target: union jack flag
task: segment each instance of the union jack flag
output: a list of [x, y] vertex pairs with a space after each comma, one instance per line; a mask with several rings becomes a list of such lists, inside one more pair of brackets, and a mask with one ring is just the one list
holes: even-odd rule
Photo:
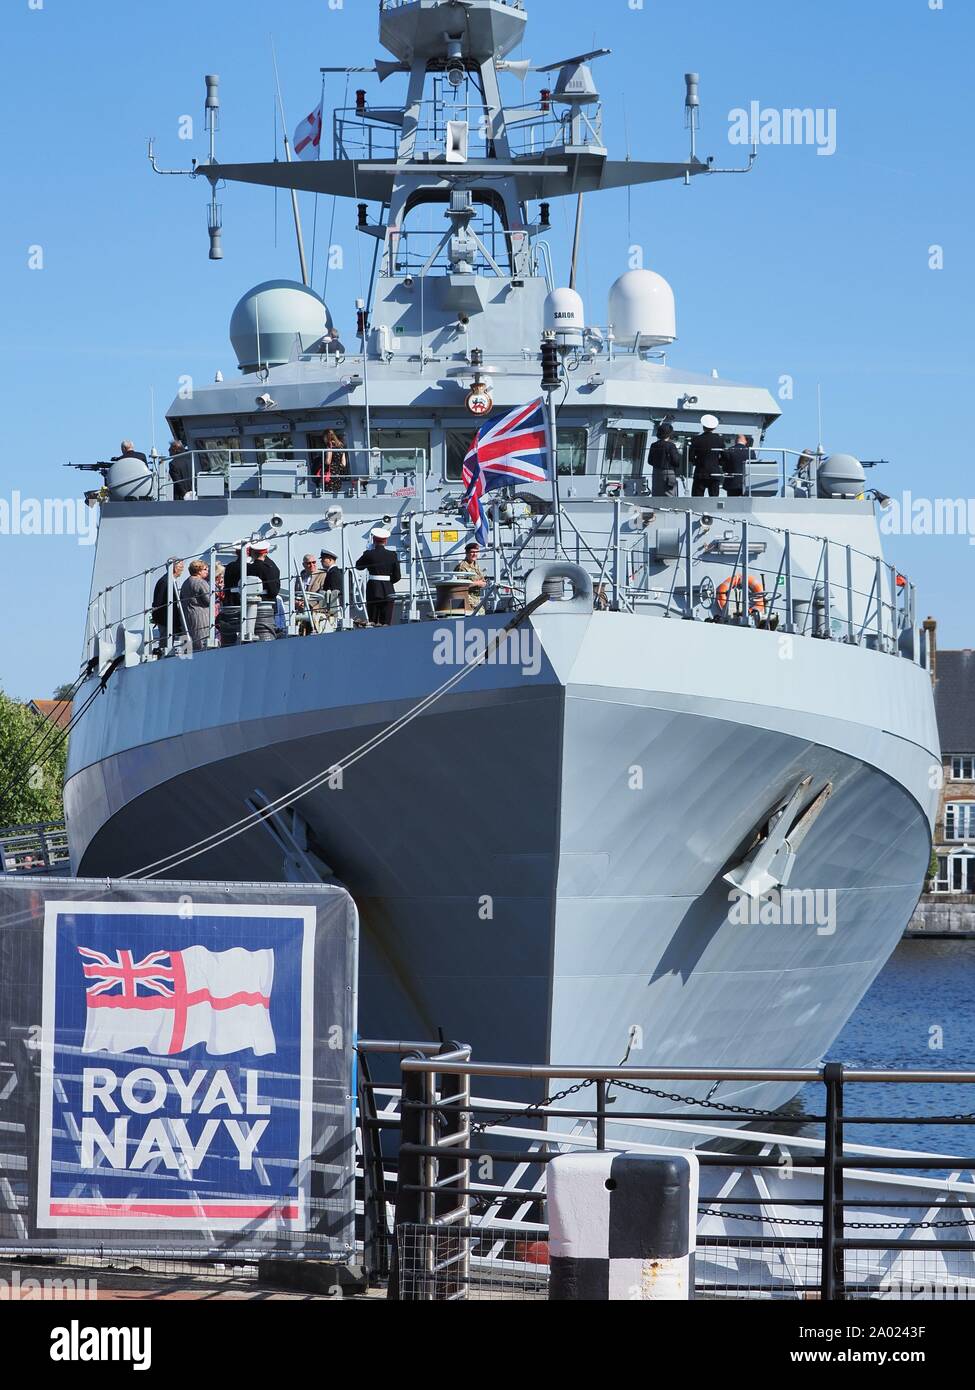
[[140, 991], [170, 996], [174, 994], [173, 983], [175, 976], [168, 950], [153, 951], [139, 961], [135, 961], [131, 951], [119, 950], [115, 959], [100, 951], [78, 946], [78, 951], [85, 961], [83, 971], [86, 979], [95, 981], [86, 988], [88, 998], [111, 992], [125, 999], [135, 999]]
[[481, 500], [486, 493], [511, 486], [545, 483], [549, 476], [550, 445], [545, 403], [541, 397], [527, 406], [493, 417], [479, 429], [464, 462], [462, 477], [466, 490], [463, 500], [480, 545], [487, 544], [488, 524]]

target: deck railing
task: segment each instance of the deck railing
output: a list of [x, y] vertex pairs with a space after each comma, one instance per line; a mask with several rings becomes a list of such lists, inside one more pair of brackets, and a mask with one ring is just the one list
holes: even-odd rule
[[[492, 536], [480, 559], [485, 581], [469, 604], [456, 569], [469, 534], [465, 517], [443, 511], [402, 517], [393, 539], [404, 576], [395, 593], [400, 622], [507, 612], [523, 603], [528, 573], [557, 559], [579, 565], [590, 577], [594, 609], [762, 628], [794, 637], [838, 641], [923, 663], [913, 584], [880, 557], [841, 543], [751, 521], [708, 515], [671, 499], [654, 501], [644, 514], [617, 497], [604, 504], [612, 508], [608, 528], [587, 530], [568, 507], [562, 508], [561, 551], [557, 556], [552, 511], [547, 509], [505, 524], [499, 507], [493, 508]], [[279, 635], [365, 626], [367, 573], [354, 568], [369, 530], [389, 517], [342, 519], [338, 510], [332, 528], [255, 535], [242, 542], [220, 542], [181, 561], [202, 560], [209, 568], [210, 604], [202, 648], [218, 648], [228, 618], [218, 623], [217, 566], [261, 544], [272, 547], [281, 578], [281, 593], [274, 605], [274, 631]], [[99, 667], [121, 654], [130, 665], [187, 650], [171, 619], [158, 634], [153, 627], [153, 594], [158, 579], [168, 572], [167, 611], [181, 608], [180, 590], [186, 578], [163, 564], [131, 576], [95, 594], [89, 605], [86, 660], [97, 658]], [[341, 596], [322, 622], [308, 623], [313, 610], [301, 566], [305, 552], [316, 556], [324, 543], [334, 549], [344, 580]], [[223, 641], [252, 641], [255, 593], [242, 605], [229, 593], [222, 600], [236, 607], [238, 630]], [[434, 542], [434, 523], [450, 540]]]

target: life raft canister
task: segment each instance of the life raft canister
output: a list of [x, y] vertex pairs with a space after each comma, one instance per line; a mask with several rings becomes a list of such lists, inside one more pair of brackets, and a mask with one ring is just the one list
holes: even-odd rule
[[[764, 588], [762, 582], [750, 574], [748, 580], [748, 586], [750, 598], [749, 611], [764, 615], [765, 605]], [[719, 610], [723, 612], [727, 606], [729, 594], [732, 589], [741, 587], [742, 579], [741, 574], [736, 574], [725, 579], [718, 587], [716, 594], [716, 602]]]

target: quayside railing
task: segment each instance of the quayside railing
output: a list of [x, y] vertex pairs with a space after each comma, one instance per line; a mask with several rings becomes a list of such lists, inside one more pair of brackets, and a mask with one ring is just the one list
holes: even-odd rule
[[[819, 1069], [750, 1069], [493, 1065], [474, 1062], [466, 1045], [361, 1042], [359, 1053], [368, 1062], [360, 1081], [360, 1117], [367, 1206], [375, 1213], [393, 1203], [392, 1220], [372, 1222], [370, 1266], [388, 1272], [389, 1297], [423, 1301], [546, 1296], [548, 1257], [545, 1169], [555, 1155], [575, 1150], [660, 1151], [660, 1146], [694, 1148], [701, 1167], [696, 1270], [697, 1298], [817, 1298], [824, 1300], [975, 1297], [975, 1154], [939, 1154], [850, 1143], [851, 1126], [957, 1126], [971, 1133], [975, 1113], [854, 1114], [848, 1101], [863, 1085], [975, 1086], [975, 1072], [863, 1070], [830, 1063]], [[783, 1082], [822, 1090], [815, 1111], [765, 1110], [710, 1098], [718, 1081], [750, 1087]], [[538, 1101], [478, 1097], [476, 1083], [497, 1087], [504, 1083], [541, 1090]], [[372, 1080], [367, 1066], [382, 1053], [400, 1055], [400, 1085]], [[646, 1097], [646, 1109], [616, 1113], [614, 1100], [622, 1092]]]
[[0, 829], [0, 873], [49, 874], [66, 865], [70, 859], [65, 821], [56, 821], [18, 825]]

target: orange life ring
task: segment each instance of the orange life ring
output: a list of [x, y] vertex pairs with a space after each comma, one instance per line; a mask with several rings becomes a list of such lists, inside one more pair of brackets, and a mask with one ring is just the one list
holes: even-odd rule
[[[747, 581], [751, 603], [748, 611], [764, 615], [765, 605], [764, 588], [762, 582], [750, 574]], [[724, 611], [727, 605], [729, 593], [732, 589], [741, 587], [742, 579], [741, 574], [736, 574], [724, 580], [719, 586], [716, 592], [716, 600], [719, 610]]]

